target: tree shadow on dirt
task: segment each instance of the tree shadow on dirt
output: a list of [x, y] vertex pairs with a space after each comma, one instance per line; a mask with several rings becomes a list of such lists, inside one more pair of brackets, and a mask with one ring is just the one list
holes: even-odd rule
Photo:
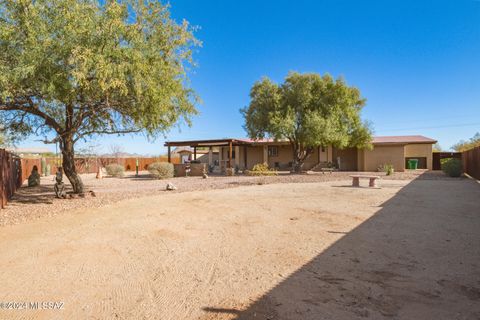
[[129, 175], [122, 178], [124, 179], [128, 179], [134, 181], [139, 181], [152, 180], [156, 180], [154, 176], [150, 174], [139, 174], [138, 176], [134, 174], [133, 175]]
[[[44, 186], [41, 185], [36, 187], [21, 187], [13, 196], [8, 205], [15, 205], [15, 203], [28, 204], [41, 204], [39, 203], [47, 204], [51, 204], [55, 196], [53, 185]], [[71, 187], [66, 189], [71, 190]]]
[[[53, 201], [57, 199], [55, 194], [54, 187], [53, 183], [32, 187], [23, 186], [13, 195], [11, 200], [8, 203], [9, 206], [13, 206], [23, 204], [53, 204]], [[68, 181], [65, 185], [65, 193], [69, 196], [73, 193], [73, 189]], [[85, 194], [89, 193], [91, 189], [88, 185], [83, 186], [85, 190]]]
[[[344, 236], [243, 310], [227, 306], [209, 306], [202, 309], [214, 318], [226, 313], [238, 320], [255, 319], [449, 319], [480, 319], [480, 253], [478, 249], [480, 224], [480, 185], [472, 180], [449, 180], [415, 179], [403, 188], [393, 197], [381, 205], [381, 209], [373, 216]], [[329, 233], [338, 231], [329, 229]]]

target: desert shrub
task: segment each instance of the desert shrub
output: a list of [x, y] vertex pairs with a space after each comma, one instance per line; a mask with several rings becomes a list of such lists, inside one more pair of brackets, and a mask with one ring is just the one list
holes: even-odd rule
[[275, 170], [269, 168], [267, 163], [256, 164], [252, 169], [253, 170], [247, 170], [246, 173], [247, 175], [252, 176], [273, 176], [278, 174], [279, 173]]
[[172, 178], [174, 175], [174, 166], [172, 163], [162, 162], [157, 162], [153, 163], [148, 166], [148, 170], [155, 178], [159, 179], [163, 179]]
[[379, 165], [378, 171], [381, 172], [385, 172], [387, 176], [388, 176], [394, 173], [394, 168], [392, 164], [384, 164], [380, 166]]
[[225, 174], [227, 175], [225, 176], [234, 176], [235, 174], [235, 169], [233, 168], [226, 168]]
[[441, 167], [443, 172], [447, 175], [451, 177], [460, 177], [462, 173], [463, 169], [461, 160], [456, 158], [447, 158], [441, 160]]
[[113, 163], [106, 166], [106, 170], [108, 175], [115, 177], [123, 177], [124, 175], [124, 168], [122, 165], [116, 164]]
[[332, 162], [329, 161], [329, 163], [328, 161], [326, 167], [329, 168], [336, 168], [336, 164]]

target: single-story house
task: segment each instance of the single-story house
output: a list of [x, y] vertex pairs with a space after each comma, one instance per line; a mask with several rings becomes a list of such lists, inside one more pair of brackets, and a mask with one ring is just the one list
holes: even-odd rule
[[[432, 147], [437, 141], [433, 139], [418, 135], [413, 136], [385, 136], [373, 137], [373, 150], [350, 148], [341, 149], [331, 146], [319, 146], [306, 160], [304, 164], [304, 170], [313, 170], [332, 165], [343, 171], [377, 171], [378, 167], [384, 164], [392, 164], [396, 171], [405, 171], [408, 159], [419, 159], [418, 169], [432, 169]], [[197, 148], [208, 149], [208, 155], [203, 161], [223, 172], [225, 168], [236, 168], [240, 170], [251, 169], [255, 164], [267, 162], [270, 167], [282, 170], [288, 170], [292, 168], [293, 156], [292, 148], [288, 141], [275, 141], [271, 139], [258, 140], [226, 138], [224, 139], [181, 141], [170, 141], [165, 143], [168, 148], [169, 160], [171, 156], [171, 147], [192, 147], [195, 153]], [[215, 161], [213, 155], [214, 149], [218, 151], [218, 160]]]

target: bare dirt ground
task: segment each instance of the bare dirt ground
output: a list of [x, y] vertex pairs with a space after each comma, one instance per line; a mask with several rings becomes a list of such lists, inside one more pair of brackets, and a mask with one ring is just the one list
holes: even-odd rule
[[80, 209], [57, 216], [0, 228], [0, 302], [60, 301], [64, 303], [61, 310], [21, 310], [0, 310], [0, 319], [329, 319], [479, 319], [480, 312], [480, 184], [468, 179], [416, 179], [412, 180], [382, 180], [382, 189], [351, 188], [349, 180], [303, 183], [289, 183], [243, 186], [234, 188], [178, 193], [165, 193], [107, 204], [99, 208]]
[[[114, 178], [108, 177], [101, 180], [95, 179], [95, 174], [85, 174], [81, 175], [87, 190], [95, 191], [95, 198], [88, 193], [85, 198], [73, 199], [56, 199], [53, 190], [54, 176], [42, 177], [41, 186], [32, 188], [28, 188], [25, 184], [14, 196], [5, 210], [0, 210], [0, 226], [22, 223], [28, 221], [68, 213], [76, 209], [100, 207], [127, 199], [165, 194], [165, 186], [169, 181], [179, 188], [174, 192], [186, 192], [198, 190], [205, 190], [231, 188], [249, 185], [257, 185], [281, 183], [295, 183], [318, 182], [346, 180], [352, 172], [336, 172], [332, 174], [324, 174], [320, 173], [295, 175], [287, 174], [282, 174], [278, 176], [264, 177], [250, 177], [241, 175], [233, 177], [219, 176], [212, 176], [205, 180], [200, 177], [181, 177], [165, 180], [155, 180], [146, 172], [141, 172], [137, 178], [133, 172], [127, 172], [124, 178]], [[447, 179], [442, 172], [427, 172], [420, 170], [397, 173], [387, 178], [396, 180], [427, 179]], [[65, 178], [67, 188], [71, 189], [67, 179]], [[371, 174], [380, 175], [385, 175], [377, 172]]]

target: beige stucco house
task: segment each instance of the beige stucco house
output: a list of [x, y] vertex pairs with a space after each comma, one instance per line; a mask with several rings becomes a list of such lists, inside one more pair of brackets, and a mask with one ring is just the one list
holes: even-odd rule
[[[377, 171], [378, 167], [384, 164], [393, 164], [395, 171], [404, 171], [408, 160], [413, 158], [419, 160], [419, 168], [432, 170], [432, 145], [437, 141], [423, 136], [416, 135], [414, 136], [385, 136], [373, 138], [373, 150], [368, 150], [353, 148], [340, 149], [330, 146], [319, 147], [315, 149], [312, 155], [305, 161], [304, 170], [311, 170], [332, 165], [343, 171]], [[240, 170], [251, 169], [255, 164], [267, 162], [270, 167], [282, 170], [288, 170], [292, 167], [293, 157], [292, 148], [288, 141], [274, 141], [270, 139], [257, 140], [245, 139], [216, 139], [212, 140], [178, 141], [165, 143], [170, 152], [170, 147], [187, 146], [193, 148], [194, 153], [197, 147], [208, 148], [208, 156], [202, 157], [202, 161], [222, 171], [229, 167], [236, 168]], [[214, 159], [214, 153], [218, 152], [218, 159]]]

